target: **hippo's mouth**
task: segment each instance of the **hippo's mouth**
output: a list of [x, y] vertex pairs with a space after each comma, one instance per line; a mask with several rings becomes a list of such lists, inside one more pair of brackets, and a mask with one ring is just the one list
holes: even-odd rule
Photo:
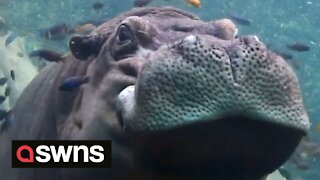
[[161, 131], [154, 133], [133, 133], [134, 137], [132, 142], [137, 158], [143, 165], [161, 174], [172, 176], [172, 175], [187, 178], [196, 179], [200, 177], [211, 179], [223, 180], [228, 179], [242, 180], [249, 179], [258, 179], [262, 176], [271, 173], [283, 164], [290, 156], [299, 142], [304, 133], [303, 131], [268, 122], [261, 119], [252, 118], [239, 114], [235, 114], [202, 122], [197, 122], [166, 130]]
[[[162, 176], [168, 177], [175, 176], [182, 177], [186, 179], [209, 178], [220, 180], [231, 179], [243, 180], [248, 179], [257, 179], [272, 172], [282, 165], [290, 156], [300, 141], [305, 132], [299, 129], [294, 128], [271, 122], [266, 119], [246, 115], [246, 113], [236, 112], [222, 115], [218, 118], [195, 121], [187, 124], [167, 129], [154, 131], [141, 131], [128, 133], [138, 162], [138, 166], [148, 167], [147, 171], [154, 171]], [[121, 93], [119, 98], [124, 98], [128, 96], [134, 96], [134, 86], [130, 86]], [[125, 99], [125, 103], [132, 107], [131, 100]], [[117, 118], [124, 124], [122, 115], [120, 113]]]
[[126, 133], [131, 134], [131, 138], [139, 158], [150, 167], [154, 167], [168, 173], [175, 172], [187, 172], [193, 174], [201, 173], [204, 177], [208, 177], [207, 173], [219, 177], [239, 178], [257, 177], [271, 172], [281, 165], [291, 154], [309, 125], [307, 116], [304, 109], [296, 77], [291, 69], [282, 58], [272, 53], [260, 42], [256, 36], [248, 36], [228, 41], [213, 38], [200, 37], [191, 35], [169, 47], [159, 48], [143, 66], [135, 86], [129, 86], [120, 93], [117, 100], [117, 105], [120, 123]]

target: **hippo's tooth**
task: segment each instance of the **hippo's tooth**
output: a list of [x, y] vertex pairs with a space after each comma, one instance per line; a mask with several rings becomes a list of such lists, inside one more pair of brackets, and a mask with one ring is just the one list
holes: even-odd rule
[[197, 40], [196, 36], [192, 35], [190, 35], [184, 38], [186, 39], [182, 40], [185, 42], [192, 43], [196, 42], [196, 38]]
[[259, 38], [257, 36], [253, 35], [253, 38], [258, 42], [260, 42]]
[[234, 38], [238, 35], [239, 31], [238, 28], [235, 28], [234, 34]]
[[[119, 94], [116, 101], [116, 106], [117, 110], [121, 115], [122, 120], [127, 120], [132, 119], [132, 118], [134, 115], [135, 103], [136, 105], [135, 96], [134, 98], [135, 90], [135, 86], [133, 85], [131, 85], [122, 90]], [[123, 122], [123, 128], [125, 128], [125, 122]]]

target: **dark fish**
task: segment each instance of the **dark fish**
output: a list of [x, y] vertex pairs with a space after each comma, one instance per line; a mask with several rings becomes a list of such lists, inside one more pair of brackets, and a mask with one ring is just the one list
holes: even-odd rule
[[7, 46], [13, 42], [18, 36], [16, 33], [12, 32], [7, 38], [5, 42], [5, 46]]
[[100, 2], [97, 2], [93, 4], [92, 7], [94, 10], [98, 10], [103, 8], [104, 6], [104, 4]]
[[133, 5], [135, 7], [143, 7], [149, 4], [152, 0], [134, 0]]
[[0, 133], [2, 133], [6, 132], [12, 123], [14, 118], [13, 115], [12, 111], [10, 110], [8, 111], [3, 114], [5, 116], [1, 119], [0, 118], [0, 122], [2, 120], [3, 121], [0, 128]]
[[8, 112], [4, 110], [0, 109], [0, 122], [2, 120], [7, 116]]
[[0, 104], [4, 102], [6, 98], [5, 96], [0, 95]]
[[310, 47], [308, 45], [300, 43], [294, 43], [292, 44], [288, 44], [287, 47], [288, 49], [300, 52], [307, 51], [311, 50], [310, 49]]
[[63, 60], [63, 55], [60, 53], [55, 51], [44, 49], [39, 49], [34, 51], [29, 54], [30, 57], [34, 57], [36, 56], [40, 58], [42, 58], [50, 62], [58, 62]]
[[293, 55], [285, 52], [277, 51], [279, 52], [275, 52], [286, 60], [289, 60], [293, 58]]
[[293, 58], [293, 55], [292, 55], [288, 53], [283, 52], [283, 53], [278, 54], [284, 58], [284, 59], [289, 60]]
[[236, 24], [244, 26], [250, 26], [251, 22], [245, 18], [238, 15], [232, 14], [228, 14], [228, 17], [236, 23]]
[[70, 30], [68, 26], [65, 24], [58, 24], [60, 25], [56, 25], [44, 30], [41, 30], [41, 33], [44, 38], [51, 40], [59, 40], [64, 39], [69, 33], [70, 35]]
[[311, 167], [307, 164], [305, 163], [301, 163], [297, 164], [296, 168], [300, 170], [307, 170]]
[[15, 80], [15, 73], [12, 69], [10, 72], [10, 74], [12, 79]]
[[1, 79], [0, 77], [0, 86], [2, 86], [6, 83], [8, 79], [6, 77], [2, 77]]
[[11, 89], [8, 85], [5, 90], [4, 96], [5, 95], [7, 97], [10, 95]]
[[293, 59], [289, 61], [289, 64], [296, 70], [300, 70], [301, 69], [301, 65], [300, 61], [296, 60], [297, 59]]
[[89, 82], [89, 78], [87, 75], [86, 77], [80, 76], [74, 76], [76, 77], [71, 77], [65, 80], [64, 82], [59, 88], [60, 91], [71, 91], [76, 89], [80, 87], [81, 85]]
[[8, 26], [3, 18], [0, 16], [0, 35], [2, 36], [6, 34], [8, 30]]

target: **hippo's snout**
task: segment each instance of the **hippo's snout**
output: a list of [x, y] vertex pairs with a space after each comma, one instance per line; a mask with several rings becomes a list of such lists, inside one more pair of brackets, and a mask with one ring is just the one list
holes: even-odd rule
[[135, 87], [130, 87], [122, 92], [119, 97], [118, 105], [122, 111], [125, 128], [130, 131], [155, 131], [171, 129], [191, 123], [212, 120], [230, 114], [239, 113], [267, 121], [304, 130], [308, 129], [309, 123], [303, 104], [296, 76], [287, 63], [280, 57], [269, 51], [263, 43], [255, 36], [247, 36], [228, 41], [206, 36], [199, 36], [189, 35], [182, 40], [169, 47], [162, 47], [152, 55], [144, 65], [139, 75], [139, 80]]
[[117, 100], [118, 115], [125, 132], [132, 134], [131, 138], [138, 158], [148, 167], [155, 169], [161, 167], [165, 173], [177, 172], [182, 168], [189, 172], [187, 176], [200, 176], [204, 174], [215, 179], [254, 179], [273, 171], [286, 161], [294, 150], [303, 135], [309, 127], [308, 117], [304, 109], [296, 76], [287, 63], [280, 57], [268, 50], [266, 46], [255, 36], [246, 36], [231, 40], [222, 40], [211, 36], [199, 35], [190, 35], [170, 46], [161, 47], [151, 55], [142, 67], [135, 86], [129, 86], [120, 93]]

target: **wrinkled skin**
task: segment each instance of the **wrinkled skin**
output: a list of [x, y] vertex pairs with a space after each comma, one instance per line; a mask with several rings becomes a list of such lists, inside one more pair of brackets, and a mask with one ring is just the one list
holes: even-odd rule
[[[283, 59], [270, 51], [254, 36], [246, 36], [235, 38], [235, 25], [229, 20], [203, 22], [196, 17], [180, 10], [168, 8], [154, 9], [141, 9], [133, 10], [103, 24], [89, 37], [78, 37], [73, 39], [70, 45], [72, 54], [64, 64], [55, 64], [42, 71], [25, 90], [14, 109], [15, 123], [1, 139], [2, 146], [1, 159], [0, 173], [6, 179], [69, 179], [73, 178], [84, 179], [258, 179], [273, 171], [286, 161], [292, 153], [309, 126], [308, 118], [304, 109], [296, 76]], [[113, 143], [113, 167], [109, 169], [10, 169], [10, 139], [59, 139], [63, 140], [88, 139], [111, 139]], [[58, 88], [65, 78], [76, 75], [90, 76], [90, 82], [78, 90], [70, 92], [59, 92]], [[88, 60], [81, 61], [75, 58]]]

